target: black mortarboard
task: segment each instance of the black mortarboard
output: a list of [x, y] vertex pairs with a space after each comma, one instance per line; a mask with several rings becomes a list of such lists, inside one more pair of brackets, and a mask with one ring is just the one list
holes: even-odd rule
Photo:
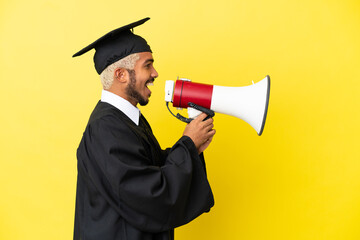
[[144, 23], [151, 18], [145, 18], [138, 21], [119, 28], [112, 31], [106, 34], [97, 40], [73, 55], [72, 57], [76, 57], [81, 55], [85, 53], [94, 48], [96, 51], [94, 55], [94, 59], [95, 69], [99, 75], [106, 67], [115, 62], [129, 55], [134, 53], [145, 52], [151, 52], [150, 46], [147, 44], [146, 40], [139, 36], [132, 33], [131, 29]]

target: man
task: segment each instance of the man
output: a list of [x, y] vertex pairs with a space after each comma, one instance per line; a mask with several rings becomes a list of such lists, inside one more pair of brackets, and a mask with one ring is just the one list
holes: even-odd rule
[[153, 134], [149, 124], [136, 106], [147, 104], [151, 93], [148, 87], [153, 83], [158, 74], [153, 65], [154, 61], [150, 47], [144, 39], [134, 34], [129, 30], [149, 20], [147, 18], [112, 31], [74, 55], [79, 56], [95, 47], [96, 51], [94, 58], [95, 67], [100, 76], [103, 86], [102, 96], [90, 117], [77, 152], [78, 168], [74, 236], [75, 240], [104, 240], [123, 239], [140, 240], [155, 239], [162, 240], [174, 238], [173, 229], [187, 223], [208, 210], [214, 205], [212, 192], [206, 176], [205, 165], [202, 152], [208, 147], [215, 133], [212, 119], [202, 120], [207, 116], [203, 114], [186, 126], [183, 135], [172, 148], [162, 150]]

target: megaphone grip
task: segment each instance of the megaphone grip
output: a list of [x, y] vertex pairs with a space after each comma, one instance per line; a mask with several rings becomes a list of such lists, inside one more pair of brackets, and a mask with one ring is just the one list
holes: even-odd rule
[[211, 117], [214, 117], [215, 116], [215, 112], [207, 108], [205, 108], [194, 103], [190, 102], [188, 104], [189, 108], [190, 107], [198, 110], [207, 114], [208, 116], [203, 120], [206, 120]]

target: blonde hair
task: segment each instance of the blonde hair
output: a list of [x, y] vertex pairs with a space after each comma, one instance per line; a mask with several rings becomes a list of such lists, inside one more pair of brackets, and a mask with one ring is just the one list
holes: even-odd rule
[[121, 59], [105, 68], [101, 74], [100, 75], [101, 82], [104, 90], [107, 90], [112, 86], [114, 77], [114, 71], [118, 68], [124, 68], [129, 70], [133, 70], [137, 61], [140, 57], [138, 53], [135, 53]]

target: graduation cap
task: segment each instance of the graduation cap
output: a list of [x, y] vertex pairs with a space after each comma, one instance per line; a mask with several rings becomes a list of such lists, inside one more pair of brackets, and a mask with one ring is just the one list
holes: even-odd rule
[[94, 48], [96, 51], [94, 55], [94, 59], [95, 69], [99, 75], [106, 67], [119, 60], [129, 55], [134, 53], [145, 52], [152, 52], [150, 48], [145, 39], [137, 35], [133, 34], [132, 29], [144, 23], [151, 18], [145, 18], [138, 21], [119, 28], [112, 31], [106, 34], [97, 40], [73, 55], [72, 57], [76, 57], [81, 55], [85, 53]]

